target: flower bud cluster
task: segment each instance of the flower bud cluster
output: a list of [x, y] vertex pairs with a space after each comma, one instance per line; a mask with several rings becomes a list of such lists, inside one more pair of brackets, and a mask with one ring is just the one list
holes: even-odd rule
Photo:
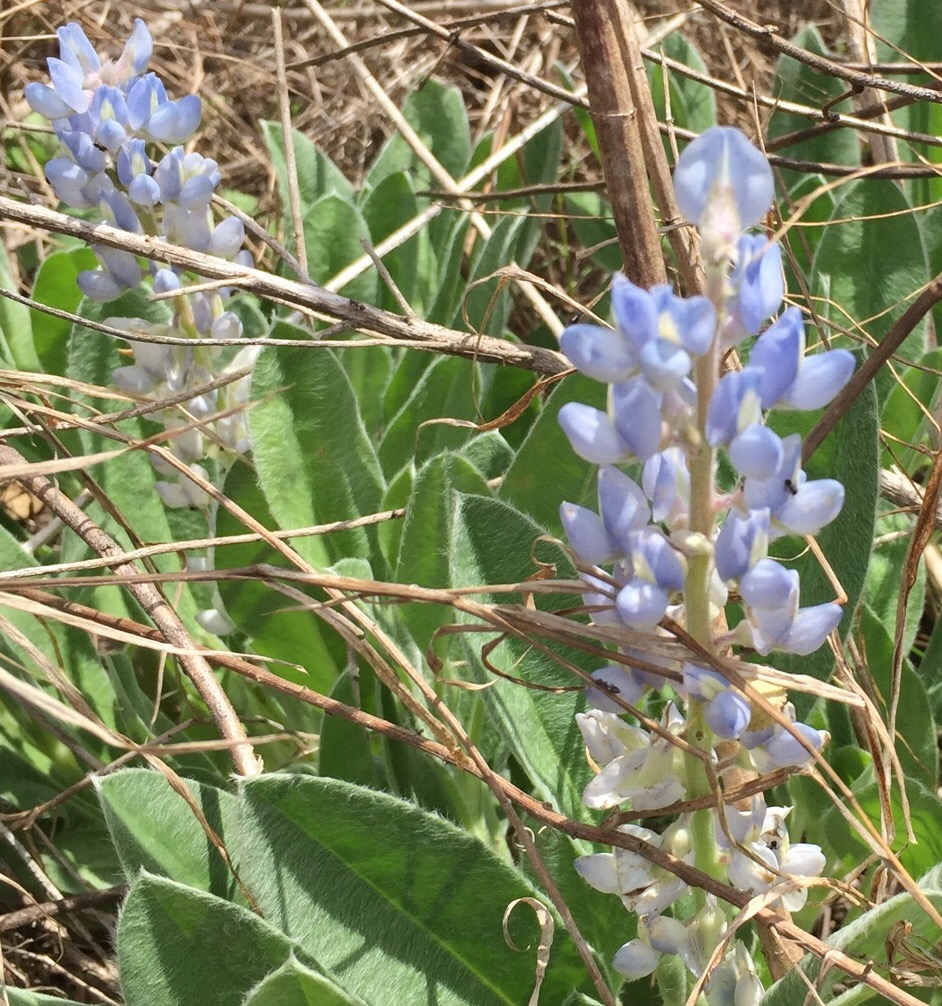
[[[50, 84], [30, 83], [23, 92], [32, 109], [50, 120], [61, 149], [45, 166], [46, 177], [59, 199], [71, 208], [95, 210], [100, 220], [129, 233], [152, 236], [249, 266], [252, 254], [243, 249], [244, 226], [236, 216], [215, 223], [210, 204], [220, 178], [217, 162], [182, 147], [197, 132], [201, 117], [201, 100], [192, 94], [172, 101], [158, 75], [145, 72], [154, 45], [145, 24], [139, 18], [118, 60], [101, 59], [78, 24], [72, 22], [57, 30], [61, 56], [48, 59]], [[192, 347], [129, 339], [135, 364], [114, 371], [117, 387], [158, 400], [174, 396], [183, 403], [179, 411], [165, 410], [163, 420], [168, 429], [186, 429], [169, 442], [174, 455], [206, 476], [197, 462], [213, 452], [245, 452], [249, 445], [246, 425], [239, 410], [248, 398], [248, 377], [205, 391], [207, 383], [253, 366], [259, 350], [248, 347], [234, 355], [222, 346]], [[169, 295], [174, 317], [166, 324], [151, 324], [138, 319], [112, 318], [109, 323], [128, 332], [153, 337], [236, 339], [243, 335], [238, 315], [226, 309], [227, 289], [190, 293], [179, 269], [142, 263], [131, 252], [95, 245], [99, 268], [80, 273], [77, 282], [87, 298], [107, 302], [142, 282], [148, 269], [155, 294]], [[187, 479], [176, 479], [176, 469], [165, 466], [172, 481], [157, 483], [162, 499], [170, 506], [201, 505], [206, 496]], [[236, 410], [218, 421], [204, 422], [209, 416]]]
[[[770, 541], [783, 535], [814, 535], [837, 516], [844, 500], [843, 486], [833, 479], [808, 480], [801, 468], [801, 438], [776, 434], [765, 419], [772, 409], [814, 410], [829, 403], [854, 372], [854, 356], [840, 349], [805, 357], [805, 330], [799, 309], [785, 308], [780, 247], [764, 236], [748, 232], [767, 214], [774, 195], [771, 170], [765, 157], [736, 129], [717, 128], [704, 133], [684, 150], [673, 177], [679, 208], [699, 230], [707, 296], [679, 297], [668, 285], [642, 290], [619, 274], [611, 289], [615, 328], [575, 324], [562, 333], [561, 350], [579, 371], [609, 386], [606, 410], [568, 402], [558, 419], [577, 455], [598, 466], [598, 511], [564, 501], [560, 517], [586, 587], [583, 597], [595, 621], [658, 634], [665, 614], [695, 633], [700, 644], [717, 655], [735, 647], [809, 655], [837, 628], [843, 610], [836, 602], [801, 608], [798, 573], [769, 556]], [[594, 673], [587, 712], [576, 717], [597, 774], [583, 793], [590, 809], [659, 810], [705, 794], [679, 739], [705, 735], [716, 777], [732, 768], [753, 775], [806, 764], [827, 741], [827, 734], [795, 720], [794, 708], [782, 698], [773, 717], [758, 709], [716, 669], [622, 648], [619, 661]], [[634, 853], [618, 850], [579, 859], [577, 869], [594, 888], [615, 893], [639, 916], [638, 935], [615, 956], [615, 968], [632, 979], [652, 973], [662, 953], [676, 953], [699, 976], [726, 929], [725, 916], [710, 899], [685, 921], [664, 914], [687, 886]], [[734, 887], [758, 893], [782, 886], [781, 904], [789, 911], [803, 906], [807, 891], [787, 878], [817, 876], [825, 866], [819, 847], [788, 841], [787, 808], [768, 807], [758, 795], [748, 811], [707, 812], [711, 863]], [[757, 1003], [762, 991], [746, 948], [735, 943], [704, 986], [710, 1006]], [[700, 863], [692, 814], [683, 814], [660, 836], [628, 824], [621, 828], [687, 861]], [[623, 717], [648, 689], [668, 686], [674, 691], [655, 731], [632, 726]], [[706, 636], [701, 627], [723, 622], [731, 590], [742, 603], [740, 624]], [[742, 367], [719, 376], [722, 355], [756, 335]], [[717, 456], [722, 450], [739, 479], [732, 492], [716, 488]], [[633, 479], [620, 466], [635, 465]]]

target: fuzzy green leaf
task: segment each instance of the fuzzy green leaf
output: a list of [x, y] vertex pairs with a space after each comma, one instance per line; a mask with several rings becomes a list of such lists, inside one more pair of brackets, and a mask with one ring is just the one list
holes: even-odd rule
[[[235, 847], [240, 873], [254, 893], [267, 920], [294, 939], [321, 964], [340, 973], [347, 988], [369, 1001], [450, 1006], [461, 1004], [514, 1006], [527, 1000], [533, 985], [533, 952], [516, 954], [504, 944], [501, 928], [502, 915], [510, 899], [534, 894], [524, 878], [455, 826], [392, 797], [333, 780], [306, 777], [272, 776], [243, 783], [244, 817]], [[558, 928], [543, 993], [547, 1002], [560, 1002], [581, 979], [581, 968], [566, 935]], [[517, 946], [535, 945], [536, 926], [522, 915], [510, 924]]]
[[[161, 773], [145, 769], [127, 769], [100, 778], [93, 777], [109, 831], [126, 876], [132, 880], [142, 870], [231, 900], [235, 889], [234, 876], [205, 831], [194, 810]], [[184, 781], [190, 798], [218, 837], [222, 838], [226, 821], [234, 816], [235, 801], [231, 794], [213, 786]]]
[[[252, 397], [262, 401], [248, 413], [259, 480], [272, 514], [282, 529], [353, 518], [378, 511], [385, 485], [360, 415], [358, 403], [342, 365], [334, 354], [321, 348], [265, 348], [260, 355], [253, 379]], [[362, 528], [331, 535], [328, 540], [307, 538], [296, 542], [297, 550], [320, 566], [346, 556], [370, 556], [373, 550], [370, 537]], [[276, 330], [291, 333], [291, 327], [281, 324]]]

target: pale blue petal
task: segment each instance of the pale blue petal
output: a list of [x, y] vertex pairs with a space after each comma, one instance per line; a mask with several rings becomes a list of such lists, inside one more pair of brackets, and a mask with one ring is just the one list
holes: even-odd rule
[[616, 608], [621, 619], [627, 626], [639, 630], [649, 630], [658, 624], [666, 612], [668, 604], [668, 593], [656, 585], [642, 580], [633, 580], [620, 590], [616, 598]]
[[776, 510], [775, 519], [794, 534], [807, 535], [815, 534], [837, 517], [842, 507], [845, 494], [843, 485], [835, 480], [824, 479], [802, 482], [794, 494], [788, 494], [783, 505]]
[[791, 408], [802, 410], [816, 410], [824, 407], [840, 392], [850, 379], [855, 367], [854, 355], [845, 350], [836, 349], [806, 357], [803, 361], [796, 380], [784, 398], [782, 404]]
[[739, 473], [745, 477], [764, 479], [772, 477], [777, 471], [783, 460], [782, 440], [767, 426], [753, 423], [735, 436], [730, 443], [728, 451], [730, 460]]
[[682, 347], [662, 339], [647, 342], [641, 349], [639, 361], [642, 373], [646, 381], [658, 392], [667, 392], [679, 388], [691, 370], [692, 364], [691, 358]]
[[715, 562], [718, 575], [727, 582], [743, 576], [751, 566], [764, 557], [768, 547], [770, 515], [768, 508], [760, 508], [743, 517], [735, 511], [731, 511], [717, 539], [715, 549]]
[[720, 189], [731, 188], [738, 212], [740, 227], [745, 229], [759, 223], [768, 211], [774, 197], [774, 184], [771, 169], [765, 156], [736, 128], [715, 126], [690, 143], [681, 154], [674, 172], [674, 184], [677, 203], [685, 217], [696, 224], [700, 223], [711, 197]]
[[818, 649], [840, 622], [843, 612], [841, 606], [834, 603], [823, 604], [799, 609], [793, 621], [792, 627], [782, 644], [782, 649], [801, 655], [807, 655]]
[[651, 293], [636, 286], [620, 273], [613, 276], [612, 301], [612, 310], [618, 327], [628, 339], [635, 350], [639, 350], [645, 343], [657, 337], [657, 309]]
[[601, 468], [598, 475], [598, 496], [602, 521], [611, 539], [623, 552], [627, 552], [629, 547], [629, 534], [646, 526], [650, 518], [650, 510], [644, 494], [634, 481], [618, 469], [607, 466]]
[[567, 328], [561, 335], [560, 346], [563, 353], [578, 370], [595, 380], [614, 383], [627, 379], [636, 367], [636, 360], [627, 339], [618, 331], [587, 324], [577, 324]]
[[771, 409], [782, 399], [791, 388], [797, 378], [804, 347], [804, 325], [799, 308], [789, 307], [778, 320], [759, 337], [750, 354], [749, 366], [762, 371], [759, 389], [762, 408]]
[[632, 453], [641, 460], [646, 460], [658, 450], [661, 440], [661, 396], [643, 380], [639, 377], [612, 386], [612, 402], [615, 428]]
[[585, 404], [572, 402], [566, 404], [560, 409], [558, 420], [574, 451], [585, 460], [595, 464], [608, 465], [617, 464], [630, 454], [630, 448], [615, 429], [611, 421], [606, 414]]
[[746, 698], [728, 688], [709, 701], [704, 711], [705, 718], [712, 731], [721, 738], [729, 740], [738, 739], [749, 724], [752, 714], [751, 708]]
[[787, 568], [772, 559], [764, 558], [755, 563], [742, 578], [740, 584], [740, 594], [748, 605], [764, 609], [790, 609], [797, 599], [799, 587], [799, 576], [796, 570]]
[[609, 536], [599, 516], [587, 508], [564, 501], [560, 507], [560, 516], [563, 527], [570, 544], [578, 559], [585, 565], [594, 566], [608, 561], [615, 556], [617, 550], [615, 544]]
[[43, 83], [34, 82], [26, 85], [24, 89], [24, 96], [32, 110], [48, 119], [57, 119], [71, 115], [73, 110], [56, 92], [53, 88]]

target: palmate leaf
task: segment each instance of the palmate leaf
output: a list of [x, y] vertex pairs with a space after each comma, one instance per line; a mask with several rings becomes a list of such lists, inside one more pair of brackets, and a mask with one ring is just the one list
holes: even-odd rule
[[117, 934], [117, 955], [125, 1006], [242, 1006], [246, 993], [288, 960], [297, 947], [289, 937], [248, 909], [199, 890], [143, 872], [133, 884], [119, 919]]
[[236, 889], [234, 876], [198, 819], [192, 807], [197, 807], [209, 826], [220, 837], [236, 817], [235, 799], [230, 793], [210, 785], [185, 782], [191, 807], [160, 773], [143, 769], [130, 769], [93, 779], [113, 843], [126, 876], [133, 879], [141, 870], [232, 900]]
[[[439, 818], [389, 796], [333, 780], [272, 775], [242, 784], [243, 817], [231, 847], [240, 873], [269, 923], [281, 930], [353, 992], [375, 1006], [393, 1002], [447, 1006], [458, 1004], [517, 1006], [528, 999], [533, 983], [534, 952], [516, 953], [505, 945], [500, 926], [506, 905], [515, 898], [534, 896], [534, 889], [514, 870], [461, 830]], [[546, 1002], [562, 1002], [585, 976], [569, 939], [558, 927], [543, 990]], [[522, 916], [511, 921], [511, 931], [517, 946], [536, 945], [537, 926]]]
[[[509, 925], [515, 945], [532, 949], [516, 953], [504, 943], [501, 918], [513, 898], [539, 896], [523, 876], [460, 828], [393, 797], [332, 779], [278, 775], [243, 782], [238, 798], [226, 797], [214, 812], [210, 787], [188, 787], [204, 811], [208, 810], [244, 885], [265, 921], [249, 909], [201, 889], [213, 884], [203, 853], [221, 860], [186, 803], [157, 772], [127, 771], [103, 781], [99, 791], [123, 851], [123, 862], [137, 875], [120, 918], [117, 937], [119, 966], [127, 1006], [183, 1006], [203, 1004], [279, 1003], [293, 989], [295, 1002], [381, 1006], [394, 1001], [435, 1006], [513, 1006], [526, 1001], [533, 986], [538, 927], [525, 912], [516, 912]], [[585, 979], [575, 949], [558, 923], [543, 990], [547, 1002], [563, 1002]], [[148, 865], [191, 878], [196, 887], [137, 868]]]

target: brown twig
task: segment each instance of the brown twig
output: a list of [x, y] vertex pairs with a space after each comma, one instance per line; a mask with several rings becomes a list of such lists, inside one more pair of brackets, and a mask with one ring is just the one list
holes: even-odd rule
[[[260, 774], [262, 767], [247, 738], [242, 724], [206, 660], [197, 650], [182, 622], [155, 584], [127, 583], [127, 588], [171, 644], [186, 652], [178, 655], [178, 661], [198, 690], [222, 736], [232, 743], [231, 755], [235, 769], [239, 774], [248, 776]], [[21, 476], [19, 480], [94, 551], [103, 556], [118, 556], [124, 550], [52, 483], [42, 476]], [[0, 479], [5, 465], [20, 465], [28, 463], [18, 452], [8, 446], [0, 445]], [[134, 576], [140, 571], [132, 564], [117, 560], [113, 572], [120, 577]]]
[[823, 74], [844, 80], [851, 84], [902, 94], [917, 100], [925, 100], [935, 103], [942, 102], [942, 94], [933, 89], [892, 80], [850, 68], [847, 64], [838, 63], [806, 50], [783, 38], [774, 26], [757, 24], [717, 0], [697, 0], [699, 5], [743, 34], [756, 40], [760, 46], [788, 56]]
[[422, 348], [481, 361], [516, 366], [545, 375], [560, 374], [571, 367], [560, 353], [537, 346], [528, 346], [474, 333], [462, 332], [415, 319], [408, 319], [327, 291], [320, 287], [308, 285], [235, 264], [151, 237], [132, 234], [104, 224], [93, 224], [44, 208], [0, 197], [0, 218], [48, 231], [70, 235], [93, 244], [123, 249], [133, 254], [174, 265], [207, 278], [226, 280], [233, 286], [288, 305], [321, 313], [347, 323], [351, 330], [371, 332], [416, 343]]
[[596, 132], [601, 160], [626, 276], [644, 289], [667, 280], [656, 222], [653, 215], [646, 169], [643, 138], [619, 35], [618, 13], [623, 11], [619, 0], [583, 0], [571, 8], [588, 88], [590, 111]]
[[931, 281], [920, 295], [896, 321], [860, 368], [855, 372], [846, 386], [827, 408], [803, 442], [802, 461], [806, 462], [872, 379], [922, 319], [942, 297], [942, 273]]

